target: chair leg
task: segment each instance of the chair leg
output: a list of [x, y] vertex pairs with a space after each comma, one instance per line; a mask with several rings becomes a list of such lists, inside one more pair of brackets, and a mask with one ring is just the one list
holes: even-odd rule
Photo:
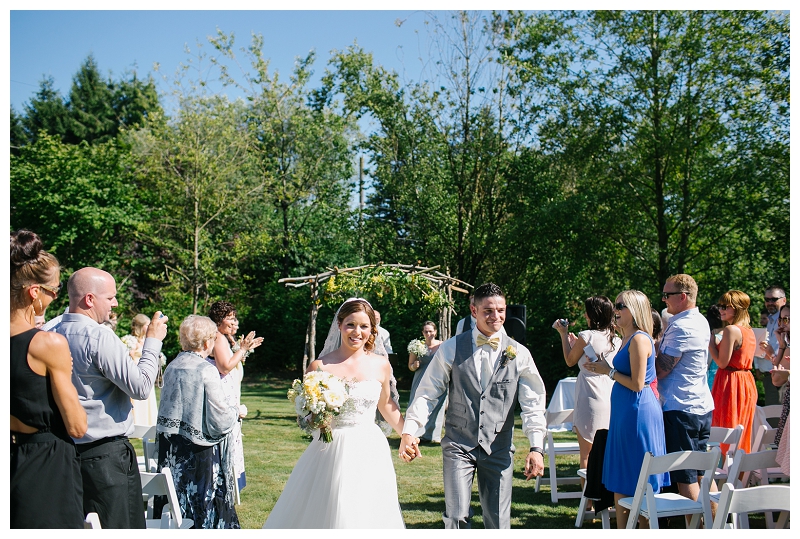
[[575, 528], [581, 528], [584, 521], [585, 516], [586, 512], [587, 499], [584, 495], [581, 498], [575, 523]]
[[557, 480], [556, 473], [557, 473], [556, 466], [556, 461], [555, 456], [551, 456], [549, 459], [550, 482], [551, 496], [551, 501], [553, 504], [557, 504], [559, 499], [558, 494]]
[[603, 509], [600, 513], [601, 516], [602, 526], [603, 529], [610, 529], [610, 521], [609, 510], [607, 509]]

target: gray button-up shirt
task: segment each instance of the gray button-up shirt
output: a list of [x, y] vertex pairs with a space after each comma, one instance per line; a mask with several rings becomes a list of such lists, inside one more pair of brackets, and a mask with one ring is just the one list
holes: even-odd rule
[[67, 337], [73, 361], [72, 381], [77, 390], [80, 402], [87, 414], [88, 429], [83, 438], [75, 439], [77, 444], [92, 442], [106, 437], [130, 435], [133, 431], [132, 404], [130, 399], [145, 400], [149, 396], [158, 372], [158, 360], [162, 344], [158, 339], [146, 338], [138, 364], [133, 361], [126, 347], [116, 334], [83, 314], [66, 313], [52, 330]]

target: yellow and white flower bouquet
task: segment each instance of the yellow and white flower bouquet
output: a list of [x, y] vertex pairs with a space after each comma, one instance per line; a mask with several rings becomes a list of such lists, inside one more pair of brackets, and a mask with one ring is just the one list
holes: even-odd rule
[[333, 418], [338, 415], [349, 398], [349, 387], [345, 381], [327, 372], [318, 369], [305, 375], [302, 380], [295, 379], [287, 394], [288, 399], [294, 402], [298, 420], [298, 425], [309, 433], [316, 428], [320, 430], [319, 440], [329, 444], [332, 440], [331, 422]]
[[407, 348], [407, 352], [415, 354], [418, 358], [427, 354], [428, 350], [426, 343], [422, 340], [418, 339], [413, 339], [415, 340], [410, 341]]

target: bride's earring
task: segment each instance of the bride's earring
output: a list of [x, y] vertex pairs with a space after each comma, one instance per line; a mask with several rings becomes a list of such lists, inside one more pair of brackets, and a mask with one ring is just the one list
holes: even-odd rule
[[44, 310], [42, 302], [40, 298], [39, 297], [39, 302], [41, 314], [39, 316], [43, 315], [44, 314]]

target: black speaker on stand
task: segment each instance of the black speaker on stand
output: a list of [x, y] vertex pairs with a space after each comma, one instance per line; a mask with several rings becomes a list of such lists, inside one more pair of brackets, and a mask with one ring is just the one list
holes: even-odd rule
[[504, 323], [504, 328], [507, 334], [515, 340], [524, 346], [526, 346], [526, 305], [507, 305], [506, 310], [506, 319]]

